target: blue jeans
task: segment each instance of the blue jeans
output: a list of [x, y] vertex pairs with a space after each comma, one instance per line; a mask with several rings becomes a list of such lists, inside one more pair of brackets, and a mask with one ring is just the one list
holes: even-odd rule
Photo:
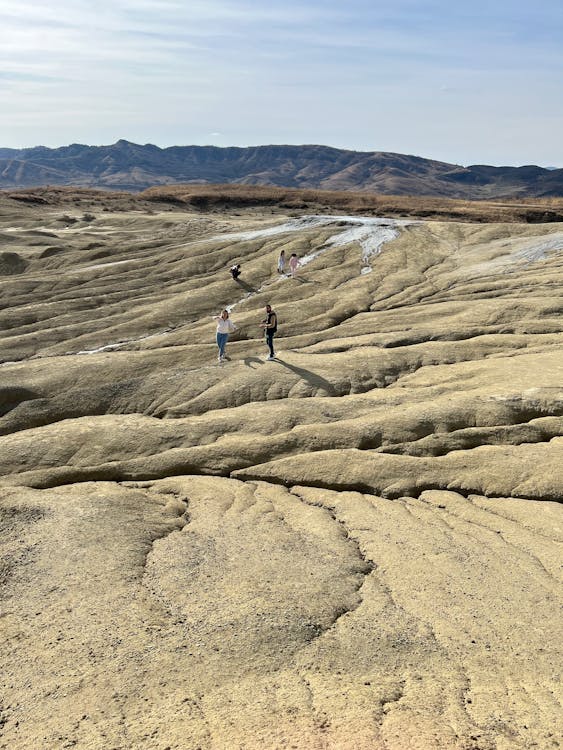
[[225, 353], [225, 348], [228, 338], [228, 333], [221, 333], [217, 332], [216, 337], [217, 345], [219, 349], [219, 356], [223, 357]]
[[276, 332], [270, 329], [265, 329], [265, 334], [266, 342], [268, 346], [269, 350], [269, 356], [273, 358], [275, 356], [274, 352], [274, 348], [273, 339]]

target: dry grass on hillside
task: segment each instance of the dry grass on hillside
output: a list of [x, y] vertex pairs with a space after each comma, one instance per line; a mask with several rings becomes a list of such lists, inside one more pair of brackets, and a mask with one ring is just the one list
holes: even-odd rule
[[204, 209], [223, 207], [277, 206], [285, 209], [315, 211], [344, 211], [348, 213], [405, 216], [485, 222], [540, 222], [563, 221], [563, 198], [493, 201], [470, 201], [428, 197], [379, 195], [361, 192], [306, 190], [261, 186], [233, 185], [210, 185], [192, 184], [154, 187], [142, 192], [139, 196], [152, 201], [173, 201]]
[[294, 211], [312, 213], [342, 213], [399, 217], [408, 217], [475, 222], [516, 222], [535, 223], [563, 221], [563, 198], [506, 199], [494, 201], [473, 201], [430, 197], [381, 195], [362, 192], [336, 191], [225, 184], [185, 184], [153, 187], [139, 193], [118, 192], [83, 188], [47, 186], [21, 190], [0, 191], [0, 201], [13, 205], [14, 200], [20, 204], [49, 205], [79, 205], [90, 204], [106, 210], [149, 210], [155, 204], [179, 206], [198, 211], [248, 210], [268, 208], [273, 211]]

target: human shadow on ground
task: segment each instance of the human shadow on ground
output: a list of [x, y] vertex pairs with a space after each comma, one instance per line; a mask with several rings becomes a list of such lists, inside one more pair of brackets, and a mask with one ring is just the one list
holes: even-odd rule
[[257, 289], [251, 285], [244, 281], [240, 279], [235, 279], [236, 283], [242, 287], [245, 291], [252, 293], [256, 293]]
[[341, 395], [330, 382], [318, 374], [300, 367], [295, 366], [288, 363], [276, 356], [274, 361], [291, 371], [315, 388], [324, 390], [328, 396], [339, 396]]
[[243, 361], [245, 365], [246, 366], [251, 368], [252, 369], [256, 369], [257, 366], [263, 364], [263, 360], [256, 356], [248, 356], [250, 357], [245, 357]]

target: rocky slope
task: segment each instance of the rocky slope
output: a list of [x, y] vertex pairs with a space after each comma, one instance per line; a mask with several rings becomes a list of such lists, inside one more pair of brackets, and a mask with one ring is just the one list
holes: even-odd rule
[[141, 145], [122, 140], [107, 146], [91, 146], [76, 144], [59, 148], [0, 149], [0, 189], [46, 185], [71, 185], [136, 191], [156, 185], [193, 182], [236, 183], [330, 190], [358, 190], [395, 195], [424, 195], [471, 199], [485, 199], [510, 196], [563, 196], [563, 169], [551, 170], [535, 166], [501, 167], [478, 165], [464, 167], [410, 155], [382, 152], [360, 152], [315, 145], [290, 146], [278, 145], [241, 148], [222, 148], [210, 146], [176, 146], [162, 149], [151, 144]]
[[[0, 201], [2, 297], [0, 351], [0, 572], [2, 682], [0, 748], [158, 749], [511, 750], [558, 747], [561, 734], [560, 643], [563, 424], [562, 231], [556, 224], [478, 224], [407, 219], [202, 213], [122, 205], [122, 211], [71, 202], [63, 206]], [[228, 361], [218, 364], [212, 317], [227, 304], [239, 329], [228, 344]], [[267, 361], [259, 324], [269, 301], [280, 316], [276, 361]], [[303, 264], [294, 280], [275, 273], [279, 250], [300, 255]], [[236, 283], [227, 272], [234, 261], [244, 272]]]

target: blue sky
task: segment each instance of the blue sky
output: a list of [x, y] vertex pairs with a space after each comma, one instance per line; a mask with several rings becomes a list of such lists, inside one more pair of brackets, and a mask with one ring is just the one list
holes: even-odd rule
[[59, 146], [75, 142], [96, 145], [113, 143], [120, 138], [159, 146], [201, 144], [246, 146], [275, 143], [316, 143], [365, 151], [397, 151], [462, 164], [534, 164], [563, 167], [563, 3], [559, 0], [536, 0], [535, 4], [508, 0], [460, 2], [441, 0], [325, 0], [262, 0], [51, 0], [47, 5], [34, 0], [0, 0], [0, 147]]

